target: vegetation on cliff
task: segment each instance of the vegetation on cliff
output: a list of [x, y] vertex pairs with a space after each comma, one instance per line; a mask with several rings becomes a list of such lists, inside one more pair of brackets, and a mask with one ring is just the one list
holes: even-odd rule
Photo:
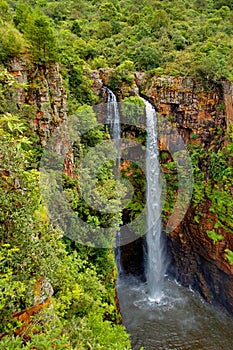
[[[233, 147], [232, 130], [232, 126], [225, 138], [226, 144], [219, 149], [214, 151], [214, 144], [209, 150], [205, 152], [200, 147], [190, 147], [190, 151], [192, 156], [194, 167], [195, 177], [193, 201], [196, 208], [196, 214], [195, 219], [198, 224], [199, 220], [199, 217], [202, 216], [202, 211], [198, 210], [199, 206], [204, 199], [210, 202], [209, 212], [214, 215], [212, 220], [213, 226], [211, 230], [207, 230], [207, 235], [213, 240], [214, 244], [219, 240], [225, 239], [221, 232], [226, 232], [229, 234], [233, 234], [233, 228], [232, 224], [233, 220], [232, 211], [232, 186], [233, 164], [232, 151]], [[226, 257], [229, 262], [232, 263], [230, 250], [226, 248]]]
[[[65, 348], [74, 349], [78, 348], [87, 349], [91, 347], [101, 349], [110, 349], [114, 348], [123, 349], [129, 348], [128, 337], [123, 327], [119, 325], [120, 318], [116, 308], [115, 289], [116, 273], [113, 252], [108, 249], [93, 249], [83, 246], [76, 245], [68, 239], [64, 240], [63, 234], [50, 223], [46, 207], [42, 203], [39, 186], [39, 172], [33, 165], [37, 150], [34, 146], [37, 138], [25, 117], [23, 111], [18, 110], [15, 102], [12, 96], [20, 86], [6, 69], [1, 68], [0, 75], [1, 112], [0, 121], [1, 149], [1, 174], [0, 178], [1, 202], [1, 238], [0, 264], [1, 274], [0, 280], [1, 338], [1, 349], [17, 349], [23, 347], [30, 349], [54, 348], [61, 349]], [[14, 339], [13, 334], [21, 336]]]

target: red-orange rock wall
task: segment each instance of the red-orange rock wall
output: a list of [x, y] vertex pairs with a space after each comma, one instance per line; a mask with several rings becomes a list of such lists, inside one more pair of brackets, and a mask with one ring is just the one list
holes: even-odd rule
[[[172, 262], [171, 270], [180, 282], [197, 290], [210, 302], [221, 304], [233, 314], [233, 266], [227, 261], [225, 250], [227, 248], [233, 251], [233, 236], [231, 232], [218, 227], [219, 233], [224, 237], [215, 243], [208, 237], [207, 231], [213, 229], [216, 217], [210, 210], [210, 203], [204, 199], [197, 209], [203, 213], [198, 223], [193, 219], [198, 212], [191, 203], [188, 211], [184, 219], [168, 238]], [[232, 87], [229, 83], [223, 83], [222, 86], [214, 87], [208, 91], [190, 79], [168, 77], [162, 78], [155, 77], [147, 80], [145, 74], [138, 74], [137, 79], [141, 92], [146, 95], [153, 104], [157, 107], [158, 113], [162, 114], [165, 118], [169, 118], [176, 127], [186, 142], [197, 143], [207, 150], [210, 145], [215, 145], [217, 150], [223, 143], [223, 137], [233, 120]], [[163, 150], [164, 145], [159, 144]], [[196, 136], [192, 140], [192, 134]]]

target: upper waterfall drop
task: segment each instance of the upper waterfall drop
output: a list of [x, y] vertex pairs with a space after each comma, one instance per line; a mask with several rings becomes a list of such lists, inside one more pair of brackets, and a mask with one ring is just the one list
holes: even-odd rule
[[109, 125], [110, 131], [111, 136], [114, 142], [115, 147], [117, 151], [117, 163], [116, 165], [119, 171], [121, 155], [121, 133], [120, 114], [118, 106], [118, 103], [115, 95], [109, 88], [105, 87], [105, 88], [107, 92], [107, 124]]
[[158, 144], [157, 119], [154, 107], [147, 101], [143, 99], [145, 104], [146, 112], [147, 142], [146, 159], [146, 171], [147, 187], [146, 191], [147, 203], [147, 232], [146, 236], [147, 248], [147, 255], [146, 272], [149, 300], [159, 303], [163, 296], [162, 288], [163, 286], [164, 275], [166, 271], [166, 267], [164, 255], [164, 246], [161, 235], [162, 228], [161, 217], [161, 199], [162, 187], [160, 179], [160, 170], [159, 157]]

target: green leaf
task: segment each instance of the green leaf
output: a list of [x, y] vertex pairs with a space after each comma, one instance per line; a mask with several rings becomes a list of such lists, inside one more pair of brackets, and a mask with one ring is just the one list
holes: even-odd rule
[[8, 127], [12, 133], [13, 130], [13, 124], [9, 121], [7, 123]]
[[226, 254], [226, 258], [231, 266], [232, 264], [233, 266], [233, 251], [232, 251], [229, 249], [225, 249]]

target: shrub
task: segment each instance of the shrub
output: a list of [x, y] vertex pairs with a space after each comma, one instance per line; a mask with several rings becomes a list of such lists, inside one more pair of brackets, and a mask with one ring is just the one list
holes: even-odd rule
[[9, 58], [14, 56], [18, 56], [24, 51], [26, 47], [26, 43], [21, 34], [18, 30], [14, 28], [12, 24], [6, 23], [3, 24], [5, 25], [0, 26], [0, 62], [6, 62]]

